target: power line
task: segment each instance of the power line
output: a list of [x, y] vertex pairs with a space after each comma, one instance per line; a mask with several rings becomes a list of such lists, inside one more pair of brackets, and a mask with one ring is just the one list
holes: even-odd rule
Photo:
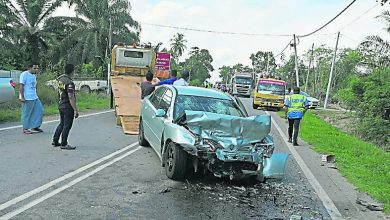
[[357, 1], [355, 0], [353, 0], [351, 3], [338, 14], [333, 18], [325, 24], [319, 28], [312, 32], [308, 34], [297, 36], [301, 38], [309, 36], [319, 31], [328, 25], [332, 22], [345, 11], [354, 3]]
[[374, 4], [371, 8], [370, 8], [357, 17], [353, 20], [344, 26], [338, 31], [340, 31], [344, 29], [348, 26], [360, 19], [360, 18], [366, 14], [379, 5], [379, 3]]
[[183, 27], [174, 26], [158, 24], [143, 22], [138, 22], [145, 25], [147, 25], [159, 27], [169, 28], [174, 29], [185, 30], [201, 32], [213, 33], [220, 34], [240, 35], [253, 36], [262, 36], [281, 37], [289, 37], [292, 35], [290, 34], [277, 34], [259, 33], [261, 34], [251, 33], [234, 32], [222, 31], [217, 31], [213, 30], [199, 29]]
[[277, 57], [283, 53], [288, 47], [289, 45], [290, 47], [290, 45], [293, 40], [290, 40], [288, 43], [281, 52], [274, 56], [275, 57]]

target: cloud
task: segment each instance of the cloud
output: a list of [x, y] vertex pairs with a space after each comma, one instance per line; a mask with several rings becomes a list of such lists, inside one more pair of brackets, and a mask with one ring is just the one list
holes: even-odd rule
[[[163, 41], [163, 47], [169, 48], [171, 39], [175, 33], [179, 32], [184, 34], [187, 41], [187, 49], [195, 46], [209, 50], [214, 59], [213, 65], [216, 70], [212, 75], [214, 82], [218, 77], [218, 68], [224, 65], [232, 65], [239, 63], [250, 65], [249, 55], [258, 51], [271, 51], [275, 54], [279, 53], [286, 45], [292, 39], [292, 34], [304, 34], [309, 33], [327, 22], [349, 4], [351, 0], [329, 0], [325, 1], [317, 0], [224, 0], [215, 0], [211, 1], [203, 0], [165, 0], [161, 1], [155, 0], [131, 0], [132, 8], [132, 15], [134, 19], [143, 22], [191, 28], [224, 31], [263, 34], [261, 33], [287, 34], [291, 35], [287, 37], [251, 36], [217, 34], [180, 30], [158, 27], [142, 24], [141, 41], [156, 44]], [[325, 44], [330, 47], [334, 47], [336, 32], [346, 25], [350, 24], [342, 31], [339, 47], [354, 47], [363, 40], [365, 36], [376, 34], [383, 35], [383, 23], [373, 17], [385, 9], [379, 5], [367, 12], [377, 1], [371, 0], [369, 1], [357, 1], [343, 14], [328, 26], [316, 34], [309, 37], [300, 39], [297, 52], [301, 54], [310, 49], [313, 42], [317, 45]], [[292, 49], [286, 49], [286, 55], [293, 54]], [[186, 52], [181, 59], [186, 59]]]

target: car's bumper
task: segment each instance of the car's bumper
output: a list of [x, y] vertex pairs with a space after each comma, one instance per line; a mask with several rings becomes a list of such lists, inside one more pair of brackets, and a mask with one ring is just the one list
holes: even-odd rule
[[4, 85], [0, 85], [0, 103], [5, 103], [3, 102], [12, 101], [10, 100], [14, 99], [15, 95], [15, 90], [12, 86]]
[[253, 104], [258, 106], [265, 107], [274, 107], [281, 108], [285, 105], [282, 103], [267, 102], [259, 101], [254, 101]]

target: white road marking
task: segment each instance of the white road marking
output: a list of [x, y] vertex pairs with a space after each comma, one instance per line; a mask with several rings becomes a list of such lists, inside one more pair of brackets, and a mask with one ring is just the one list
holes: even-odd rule
[[134, 153], [142, 148], [143, 147], [139, 146], [137, 148], [130, 151], [114, 159], [109, 162], [102, 165], [93, 170], [92, 171], [85, 174], [64, 185], [63, 186], [52, 191], [37, 199], [36, 199], [29, 203], [19, 208], [0, 217], [0, 220], [7, 220], [23, 212], [53, 196], [78, 183], [91, 176], [102, 170], [107, 167], [113, 164]]
[[[343, 219], [342, 215], [341, 214], [333, 202], [322, 187], [305, 163], [299, 154], [294, 148], [291, 144], [286, 141], [288, 139], [287, 137], [282, 130], [271, 116], [271, 120], [273, 124], [276, 128], [281, 136], [284, 142], [288, 148], [298, 164], [305, 175], [308, 181], [311, 185], [317, 194], [319, 198], [328, 212], [331, 218], [336, 220]], [[266, 111], [265, 110], [266, 114], [270, 115], [268, 111]]]
[[[88, 114], [79, 116], [79, 118], [90, 117], [90, 116], [94, 116], [107, 113], [113, 112], [115, 110], [110, 110], [106, 111], [100, 112]], [[0, 131], [10, 130], [20, 128], [22, 128], [22, 125], [17, 125], [19, 126], [14, 126], [2, 128], [0, 128]], [[43, 122], [42, 124], [47, 124], [57, 122], [59, 122], [59, 119], [55, 119], [57, 120], [52, 120]]]
[[82, 172], [90, 168], [95, 166], [100, 163], [109, 159], [129, 149], [137, 145], [138, 143], [136, 142], [119, 150], [99, 159], [78, 169], [71, 172], [50, 182], [43, 185], [37, 188], [17, 197], [6, 202], [0, 205], [0, 211], [5, 209], [22, 201], [28, 198], [49, 188]]

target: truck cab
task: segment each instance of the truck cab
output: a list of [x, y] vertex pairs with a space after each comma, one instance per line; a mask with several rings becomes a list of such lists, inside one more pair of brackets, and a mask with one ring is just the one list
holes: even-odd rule
[[251, 75], [243, 74], [236, 74], [238, 75], [234, 75], [231, 80], [231, 87], [232, 95], [235, 96], [244, 96], [249, 98], [251, 96], [253, 80]]
[[261, 78], [257, 80], [257, 82], [255, 88], [253, 92], [253, 109], [257, 109], [258, 107], [275, 108], [276, 110], [280, 110], [283, 107], [285, 98], [285, 93], [286, 85], [285, 81], [273, 79]]

